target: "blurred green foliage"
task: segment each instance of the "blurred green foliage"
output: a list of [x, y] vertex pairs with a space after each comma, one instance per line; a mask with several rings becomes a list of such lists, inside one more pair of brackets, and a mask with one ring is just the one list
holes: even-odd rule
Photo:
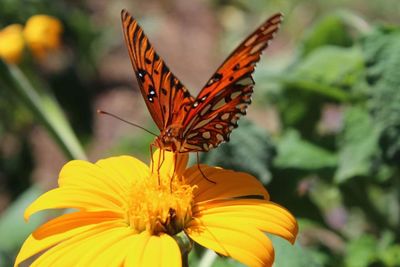
[[[278, 109], [283, 129], [272, 137], [265, 132], [264, 140], [269, 140], [271, 149], [265, 149], [263, 157], [251, 156], [252, 162], [246, 171], [252, 171], [251, 165], [266, 164], [272, 179], [267, 186], [274, 200], [286, 206], [300, 218], [309, 219], [321, 229], [321, 233], [303, 233], [303, 238], [307, 238], [311, 249], [310, 260], [304, 264], [297, 260], [287, 264], [280, 263], [275, 266], [399, 266], [400, 218], [400, 171], [399, 167], [400, 117], [400, 80], [398, 75], [400, 67], [400, 27], [371, 25], [371, 30], [354, 32], [354, 27], [343, 13], [337, 12], [322, 18], [316, 22], [302, 39], [295, 57], [280, 73], [274, 74], [272, 83], [270, 74], [256, 76], [266, 85], [268, 102]], [[225, 166], [244, 159], [243, 154], [251, 155], [253, 150], [244, 139], [241, 145], [236, 145], [237, 153], [227, 153], [225, 148], [220, 149], [217, 161], [211, 152], [203, 156], [209, 163]], [[246, 128], [246, 137], [252, 140], [260, 129]], [[298, 257], [292, 250], [285, 255], [305, 259], [303, 251]], [[224, 145], [234, 150], [235, 142]], [[333, 242], [343, 243], [338, 249]], [[324, 112], [331, 112], [329, 117], [324, 116]], [[274, 158], [267, 162], [264, 158]]]
[[[285, 9], [289, 33], [301, 35], [291, 48], [296, 51], [278, 62], [279, 68], [266, 69], [261, 66], [256, 70], [255, 104], [251, 108], [273, 107], [278, 113], [280, 128], [274, 132], [269, 132], [250, 120], [241, 119], [239, 128], [233, 132], [230, 142], [200, 157], [201, 162], [251, 173], [260, 179], [270, 192], [272, 200], [286, 207], [300, 220], [300, 239], [294, 247], [278, 238], [272, 238], [276, 249], [276, 266], [292, 267], [313, 266], [344, 266], [349, 267], [400, 266], [400, 74], [400, 26], [366, 21], [356, 13], [348, 11], [330, 11], [346, 4], [349, 8], [366, 3], [362, 1], [274, 1], [274, 6]], [[26, 1], [0, 0], [0, 27], [16, 22], [23, 23], [33, 14], [44, 13], [55, 16], [61, 20], [65, 28], [64, 39], [67, 57], [61, 59], [61, 67], [54, 70], [43, 68], [28, 55], [19, 67], [35, 93], [60, 104], [79, 140], [85, 145], [94, 140], [92, 105], [97, 97], [108, 85], [98, 70], [99, 62], [107, 46], [114, 45], [107, 35], [110, 29], [99, 29], [90, 17], [92, 10], [82, 1]], [[0, 152], [0, 193], [8, 192], [14, 202], [0, 217], [0, 234], [13, 229], [16, 216], [37, 192], [34, 187], [22, 194], [31, 184], [28, 179], [33, 169], [34, 159], [27, 130], [38, 122], [45, 124], [20, 95], [10, 90], [5, 90], [4, 78], [0, 88], [0, 140], [18, 139], [19, 145], [10, 153]], [[261, 0], [248, 1], [240, 0], [230, 1], [209, 1], [215, 11], [232, 14], [230, 22], [241, 18], [246, 22], [256, 20], [254, 14], [265, 16], [268, 6]], [[147, 160], [152, 136], [123, 136], [117, 145], [110, 149], [109, 154], [129, 153]], [[8, 237], [14, 241], [5, 245], [0, 240], [0, 266], [8, 266], [23, 237], [31, 228], [16, 224], [21, 230], [18, 235]], [[399, 2], [392, 0], [382, 6], [381, 1], [369, 1], [365, 12], [393, 20], [399, 9]], [[191, 266], [206, 266], [207, 253], [196, 247], [190, 258]], [[312, 4], [313, 9], [307, 14], [315, 18], [309, 28], [299, 31], [297, 21]], [[210, 259], [214, 266], [242, 266], [234, 261], [219, 257]], [[230, 43], [230, 37], [226, 35], [220, 43]]]

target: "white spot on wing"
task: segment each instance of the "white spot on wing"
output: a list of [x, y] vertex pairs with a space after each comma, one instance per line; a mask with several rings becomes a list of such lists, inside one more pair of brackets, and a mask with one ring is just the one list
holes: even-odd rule
[[202, 133], [202, 137], [206, 139], [210, 139], [211, 137], [211, 135], [209, 131], [204, 132]]
[[223, 120], [228, 120], [230, 115], [230, 113], [226, 113], [222, 115], [221, 118]]

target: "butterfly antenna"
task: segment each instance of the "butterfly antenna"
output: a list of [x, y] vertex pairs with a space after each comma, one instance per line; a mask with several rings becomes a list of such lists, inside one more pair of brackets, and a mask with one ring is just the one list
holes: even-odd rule
[[139, 125], [128, 121], [118, 116], [108, 112], [101, 110], [100, 111], [98, 108], [97, 113], [110, 116], [126, 123], [141, 129], [157, 137], [158, 135], [150, 131]]

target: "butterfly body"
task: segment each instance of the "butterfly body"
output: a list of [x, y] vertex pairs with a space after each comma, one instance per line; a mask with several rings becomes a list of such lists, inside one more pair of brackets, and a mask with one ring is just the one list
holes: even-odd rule
[[205, 152], [218, 146], [223, 142], [228, 141], [232, 130], [238, 127], [237, 123], [241, 116], [246, 115], [246, 109], [250, 105], [254, 82], [252, 74], [263, 50], [267, 47], [279, 28], [282, 18], [282, 14], [276, 14], [263, 23], [256, 31], [243, 41], [218, 69], [201, 90], [197, 97], [193, 97], [188, 90], [172, 73], [161, 58], [157, 54], [137, 22], [127, 11], [123, 10], [121, 15], [125, 39], [132, 64], [139, 84], [140, 90], [150, 113], [161, 132], [152, 144], [162, 149], [178, 153], [195, 152]]

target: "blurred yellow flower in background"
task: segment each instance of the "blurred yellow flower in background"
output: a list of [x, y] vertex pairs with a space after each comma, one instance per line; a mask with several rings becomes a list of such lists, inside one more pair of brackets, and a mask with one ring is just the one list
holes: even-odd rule
[[24, 48], [24, 41], [22, 31], [23, 33], [23, 26], [19, 24], [11, 24], [0, 31], [0, 58], [1, 58], [9, 63], [17, 63], [20, 61]]
[[49, 51], [56, 49], [60, 46], [61, 40], [61, 36], [63, 29], [61, 22], [56, 18], [51, 16], [45, 15], [35, 15], [30, 17], [26, 23], [24, 30], [24, 37], [27, 44], [31, 50], [34, 56], [40, 59], [44, 57]]
[[44, 194], [31, 204], [24, 213], [26, 219], [36, 212], [47, 209], [74, 208], [78, 211], [60, 216], [42, 225], [31, 234], [23, 245], [16, 259], [15, 266], [36, 254], [40, 254], [30, 266], [152, 266], [163, 266], [178, 267], [186, 264], [182, 262], [182, 255], [190, 251], [192, 241], [185, 243], [178, 236], [191, 240], [222, 255], [231, 257], [249, 266], [271, 266], [274, 260], [274, 249], [270, 240], [263, 232], [268, 232], [284, 238], [293, 243], [298, 231], [296, 220], [286, 209], [270, 201], [268, 193], [260, 182], [254, 177], [245, 173], [231, 171], [205, 165], [201, 165], [203, 173], [215, 183], [206, 181], [196, 165], [187, 169], [188, 154], [180, 154], [176, 157], [171, 153], [157, 150], [153, 156], [153, 163], [150, 167], [130, 156], [114, 157], [98, 161], [94, 164], [80, 160], [71, 161], [64, 166], [59, 175], [59, 187]]

